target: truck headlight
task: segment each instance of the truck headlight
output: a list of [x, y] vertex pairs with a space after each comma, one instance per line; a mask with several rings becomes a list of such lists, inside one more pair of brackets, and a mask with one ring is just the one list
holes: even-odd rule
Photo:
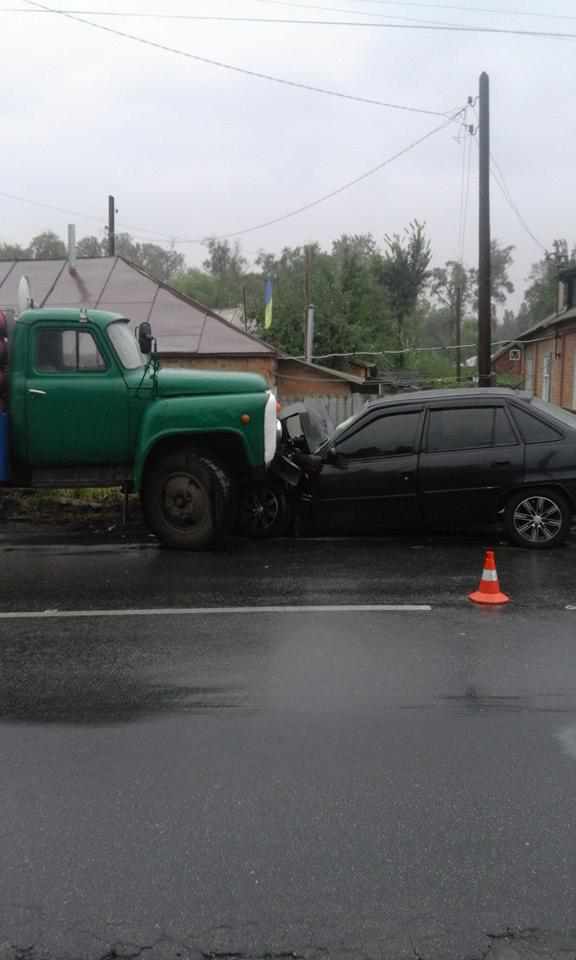
[[266, 403], [264, 421], [264, 456], [266, 467], [270, 464], [275, 456], [277, 445], [277, 415], [276, 398], [271, 392]]

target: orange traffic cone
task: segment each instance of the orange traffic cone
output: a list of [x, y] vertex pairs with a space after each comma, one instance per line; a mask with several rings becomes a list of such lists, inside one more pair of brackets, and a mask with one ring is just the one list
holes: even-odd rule
[[510, 598], [505, 594], [501, 592], [497, 573], [494, 554], [494, 550], [487, 550], [485, 554], [484, 566], [481, 579], [478, 590], [469, 595], [469, 599], [478, 604], [503, 604], [509, 602]]

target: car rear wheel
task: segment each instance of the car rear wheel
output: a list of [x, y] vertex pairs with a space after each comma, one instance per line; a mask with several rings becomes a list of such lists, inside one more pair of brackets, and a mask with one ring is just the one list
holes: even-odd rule
[[505, 526], [508, 537], [515, 544], [533, 549], [546, 549], [556, 546], [565, 540], [570, 528], [571, 512], [564, 496], [556, 491], [547, 489], [532, 489], [516, 493], [509, 501], [505, 509]]

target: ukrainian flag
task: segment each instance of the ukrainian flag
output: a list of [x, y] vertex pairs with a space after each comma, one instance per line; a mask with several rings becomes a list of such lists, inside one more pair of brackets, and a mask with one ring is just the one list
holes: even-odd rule
[[273, 294], [272, 278], [267, 278], [265, 286], [264, 300], [265, 306], [265, 312], [264, 325], [265, 329], [269, 329], [272, 324]]

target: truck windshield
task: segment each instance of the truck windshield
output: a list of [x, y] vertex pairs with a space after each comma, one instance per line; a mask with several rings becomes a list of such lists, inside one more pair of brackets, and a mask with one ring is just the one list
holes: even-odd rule
[[144, 361], [135, 337], [127, 322], [120, 321], [112, 323], [108, 327], [108, 334], [123, 367], [129, 370], [136, 369], [144, 366]]

